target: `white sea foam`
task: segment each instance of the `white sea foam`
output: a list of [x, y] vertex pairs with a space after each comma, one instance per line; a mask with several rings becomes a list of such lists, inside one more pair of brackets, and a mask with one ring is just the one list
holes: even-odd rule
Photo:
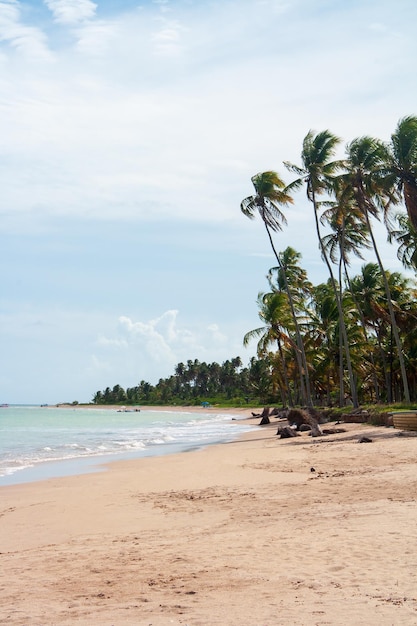
[[[0, 485], [6, 483], [1, 479], [24, 469], [35, 468], [40, 464], [50, 467], [47, 462], [78, 460], [82, 461], [106, 456], [110, 458], [135, 458], [147, 455], [161, 455], [169, 451], [180, 451], [217, 442], [230, 440], [252, 427], [243, 424], [238, 430], [231, 420], [239, 417], [228, 414], [210, 414], [197, 411], [175, 412], [171, 411], [143, 410], [139, 412], [120, 412], [103, 408], [69, 410], [52, 407], [11, 407], [0, 413]], [[80, 471], [75, 467], [73, 473]]]

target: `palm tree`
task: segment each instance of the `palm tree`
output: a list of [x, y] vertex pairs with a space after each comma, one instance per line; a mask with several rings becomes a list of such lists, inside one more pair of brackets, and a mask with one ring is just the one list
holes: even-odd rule
[[280, 267], [275, 267], [270, 269], [267, 276], [268, 281], [273, 291], [277, 290], [281, 291], [285, 290], [285, 283], [283, 271], [288, 282], [291, 286], [291, 291], [294, 301], [297, 300], [297, 308], [301, 309], [304, 308], [303, 302], [305, 298], [310, 296], [312, 285], [308, 278], [306, 270], [302, 268], [299, 264], [301, 258], [301, 254], [291, 247], [289, 245], [285, 250], [279, 253], [280, 261]]
[[[361, 317], [366, 328], [367, 344], [367, 355], [364, 354], [364, 359], [370, 358], [374, 368], [374, 386], [377, 402], [380, 398], [380, 389], [385, 388], [388, 394], [388, 400], [391, 401], [388, 374], [388, 368], [383, 343], [383, 339], [386, 327], [389, 323], [389, 315], [385, 304], [386, 300], [385, 289], [378, 264], [374, 263], [367, 263], [361, 267], [361, 273], [353, 277], [350, 281], [350, 290], [354, 300], [359, 306]], [[381, 381], [380, 366], [382, 362], [385, 383]]]
[[336, 172], [344, 166], [342, 161], [332, 160], [336, 148], [341, 140], [327, 130], [321, 132], [317, 134], [310, 130], [304, 139], [301, 157], [302, 161], [302, 168], [288, 162], [284, 163], [288, 170], [296, 173], [299, 177], [288, 186], [288, 190], [297, 189], [306, 184], [307, 196], [313, 205], [317, 235], [322, 256], [328, 269], [338, 309], [341, 334], [345, 350], [346, 362], [349, 378], [352, 401], [355, 408], [359, 406], [351, 362], [349, 347], [340, 293], [338, 289], [329, 258], [321, 235], [319, 213], [320, 203], [318, 198], [322, 194], [327, 192], [332, 188], [333, 178]]
[[321, 389], [326, 390], [327, 402], [329, 405], [331, 401], [330, 395], [339, 378], [339, 389], [343, 391], [343, 377], [338, 366], [340, 354], [339, 345], [339, 316], [332, 286], [326, 283], [314, 287], [311, 305], [311, 313], [308, 334], [310, 344], [314, 347], [314, 362], [315, 382]]
[[[333, 263], [338, 262], [339, 272], [339, 283], [340, 289], [342, 284], [342, 266], [344, 271], [344, 277], [358, 313], [365, 345], [369, 342], [367, 329], [361, 305], [352, 288], [349, 270], [351, 253], [363, 260], [362, 249], [370, 249], [369, 235], [364, 217], [351, 193], [346, 193], [346, 183], [340, 180], [335, 180], [335, 186], [336, 202], [329, 203], [329, 208], [324, 211], [320, 221], [329, 225], [333, 232], [323, 237], [323, 242]], [[379, 401], [379, 389], [374, 356], [371, 350], [369, 354], [372, 368], [371, 372], [376, 400]], [[343, 307], [345, 312], [347, 307]]]
[[396, 320], [387, 276], [381, 260], [371, 224], [370, 215], [379, 219], [379, 210], [383, 210], [385, 223], [388, 221], [388, 207], [399, 200], [393, 187], [393, 179], [391, 173], [387, 171], [386, 166], [388, 155], [386, 147], [379, 140], [365, 136], [352, 141], [347, 147], [346, 172], [341, 178], [347, 194], [351, 194], [355, 200], [364, 217], [383, 280], [388, 308], [400, 366], [405, 401], [410, 403], [410, 397], [403, 351]]
[[395, 180], [398, 190], [402, 193], [410, 222], [417, 231], [417, 116], [407, 116], [400, 120], [395, 131], [391, 137], [391, 142], [388, 148], [389, 156], [388, 160], [390, 172], [395, 176]]
[[258, 338], [257, 353], [259, 358], [264, 358], [267, 356], [269, 347], [276, 342], [280, 359], [283, 380], [284, 384], [281, 388], [283, 405], [287, 404], [286, 399], [288, 394], [288, 404], [294, 407], [289, 381], [287, 369], [287, 365], [283, 348], [291, 350], [297, 351], [296, 343], [292, 339], [288, 331], [292, 320], [287, 295], [283, 292], [274, 292], [270, 293], [260, 293], [258, 296], [259, 317], [265, 325], [256, 329], [249, 331], [244, 337], [244, 345], [247, 346], [252, 339]]
[[411, 224], [406, 214], [397, 214], [397, 219], [399, 226], [398, 230], [392, 230], [389, 234], [389, 240], [391, 243], [394, 238], [399, 243], [399, 247], [397, 253], [397, 258], [401, 261], [405, 268], [417, 270], [417, 232]]
[[273, 242], [272, 233], [282, 230], [282, 224], [286, 224], [286, 219], [280, 208], [293, 203], [293, 199], [285, 189], [285, 184], [276, 172], [272, 171], [255, 174], [251, 179], [255, 189], [255, 194], [244, 199], [241, 203], [241, 211], [252, 220], [258, 212], [265, 226], [271, 247], [281, 271], [293, 318], [296, 335], [297, 347], [296, 355], [300, 378], [300, 385], [304, 403], [312, 407], [308, 368], [301, 334], [297, 320], [293, 299], [284, 268], [282, 267], [280, 259]]

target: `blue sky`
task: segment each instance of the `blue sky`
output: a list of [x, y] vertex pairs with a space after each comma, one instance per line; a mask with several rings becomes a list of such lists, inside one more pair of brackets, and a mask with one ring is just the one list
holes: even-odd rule
[[[0, 233], [2, 240], [0, 251], [0, 402], [32, 402], [89, 401], [96, 390], [117, 384], [127, 387], [169, 376], [178, 362], [193, 359], [222, 362], [239, 354], [246, 363], [255, 351], [241, 346], [244, 333], [258, 326], [256, 296], [268, 287], [264, 276], [273, 263], [261, 223], [248, 221], [239, 211], [240, 200], [252, 193], [250, 178], [256, 172], [274, 168], [290, 183], [282, 161], [299, 162], [302, 140], [308, 131], [329, 128], [346, 142], [366, 133], [387, 141], [401, 116], [416, 113], [417, 6], [414, 0], [313, 1], [309, 0], [172, 1], [0, 0]], [[275, 241], [279, 250], [291, 245], [302, 254], [302, 264], [315, 284], [326, 279], [315, 238], [312, 211], [302, 193], [286, 212], [288, 225]], [[394, 247], [382, 246], [386, 267], [400, 270]]]

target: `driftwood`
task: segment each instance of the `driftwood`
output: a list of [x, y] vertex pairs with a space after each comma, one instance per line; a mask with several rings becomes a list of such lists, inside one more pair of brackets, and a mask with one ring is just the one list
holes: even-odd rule
[[272, 417], [286, 417], [287, 411], [286, 407], [285, 409], [275, 407], [271, 409], [269, 407], [265, 407], [262, 412], [263, 413], [259, 413], [251, 412], [252, 417], [265, 417], [263, 416]]
[[277, 435], [279, 435], [281, 439], [288, 438], [290, 438], [300, 436], [296, 429], [286, 426], [287, 427], [282, 427], [278, 428]]
[[270, 424], [269, 413], [270, 415], [270, 409], [269, 407], [265, 407], [262, 412], [261, 414], [252, 412], [252, 416], [255, 417], [260, 417], [261, 419], [259, 425], [265, 425]]
[[[319, 425], [320, 416], [314, 408], [300, 409], [283, 409], [264, 407], [262, 413], [258, 413], [252, 412], [252, 417], [261, 417], [260, 426], [270, 424], [270, 416], [287, 419], [289, 426], [295, 427], [295, 430], [300, 430], [302, 425], [303, 426], [302, 430], [311, 430], [311, 436], [315, 437], [323, 435], [323, 433]], [[293, 434], [288, 433], [283, 437], [289, 437], [294, 436]], [[279, 429], [277, 433], [281, 435], [284, 429]], [[293, 432], [294, 428], [291, 429]]]
[[287, 419], [290, 425], [296, 426], [297, 430], [299, 430], [302, 424], [308, 424], [311, 428], [311, 436], [314, 437], [320, 436], [323, 434], [317, 419], [311, 415], [310, 411], [303, 409], [290, 409], [288, 412]]
[[331, 428], [327, 429], [322, 429], [322, 431], [324, 435], [337, 434], [346, 432], [346, 430], [342, 428]]

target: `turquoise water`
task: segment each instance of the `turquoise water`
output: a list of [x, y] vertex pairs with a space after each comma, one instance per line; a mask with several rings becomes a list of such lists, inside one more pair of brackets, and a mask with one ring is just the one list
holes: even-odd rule
[[185, 451], [216, 443], [232, 440], [253, 427], [241, 424], [238, 428], [233, 420], [239, 418], [230, 414], [214, 413], [198, 409], [182, 412], [147, 410], [121, 412], [107, 408], [67, 408], [12, 405], [6, 408], [0, 408], [0, 486], [34, 481], [52, 477], [98, 471], [101, 465], [113, 460], [137, 458]]

